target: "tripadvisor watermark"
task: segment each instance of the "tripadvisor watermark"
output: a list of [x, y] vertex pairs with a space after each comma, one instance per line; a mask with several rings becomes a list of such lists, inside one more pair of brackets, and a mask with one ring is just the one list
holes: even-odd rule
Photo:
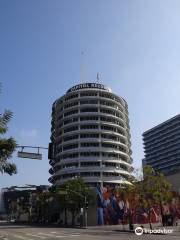
[[143, 233], [156, 234], [171, 234], [173, 231], [173, 229], [164, 229], [166, 228], [160, 229], [149, 229], [140, 227], [136, 227], [135, 232], [136, 235], [142, 235]]

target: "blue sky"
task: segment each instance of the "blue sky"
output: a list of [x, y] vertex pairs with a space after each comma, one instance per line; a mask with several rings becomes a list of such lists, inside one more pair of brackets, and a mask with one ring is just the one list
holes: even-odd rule
[[[180, 0], [174, 0], [62, 0], [33, 0], [29, 1], [19, 0], [0, 0], [0, 81], [3, 85], [0, 97], [0, 113], [5, 108], [11, 109], [14, 113], [7, 136], [14, 135], [19, 145], [37, 145], [46, 147], [49, 141], [50, 133], [51, 107], [54, 100], [59, 97], [70, 87], [80, 82], [82, 65], [85, 70], [83, 81], [95, 81], [97, 72], [100, 74], [101, 83], [110, 86], [114, 92], [125, 98], [128, 102], [131, 131], [134, 166], [139, 168], [143, 156], [142, 133], [146, 130], [179, 113], [180, 101], [180, 13]], [[49, 166], [46, 151], [43, 151], [43, 161], [16, 158], [16, 153], [12, 160], [18, 166], [18, 174], [11, 177], [7, 175], [0, 175], [0, 187], [29, 184], [47, 184]], [[84, 57], [80, 55], [84, 50]]]

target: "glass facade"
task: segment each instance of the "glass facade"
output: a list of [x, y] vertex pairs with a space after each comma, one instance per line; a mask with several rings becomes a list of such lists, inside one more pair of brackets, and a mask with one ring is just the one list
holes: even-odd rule
[[166, 175], [168, 175], [172, 172], [179, 169], [180, 171], [180, 114], [170, 119], [143, 133], [144, 149], [145, 155], [145, 159], [143, 160], [143, 164], [146, 165], [151, 165], [154, 169], [154, 170], [163, 172]]

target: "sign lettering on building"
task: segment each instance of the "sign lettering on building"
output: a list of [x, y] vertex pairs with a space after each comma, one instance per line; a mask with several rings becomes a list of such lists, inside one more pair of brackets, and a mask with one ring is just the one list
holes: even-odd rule
[[109, 91], [111, 90], [102, 84], [94, 83], [85, 83], [83, 84], [79, 84], [71, 88], [67, 91], [67, 93], [82, 89], [89, 88], [94, 88], [101, 89]]

